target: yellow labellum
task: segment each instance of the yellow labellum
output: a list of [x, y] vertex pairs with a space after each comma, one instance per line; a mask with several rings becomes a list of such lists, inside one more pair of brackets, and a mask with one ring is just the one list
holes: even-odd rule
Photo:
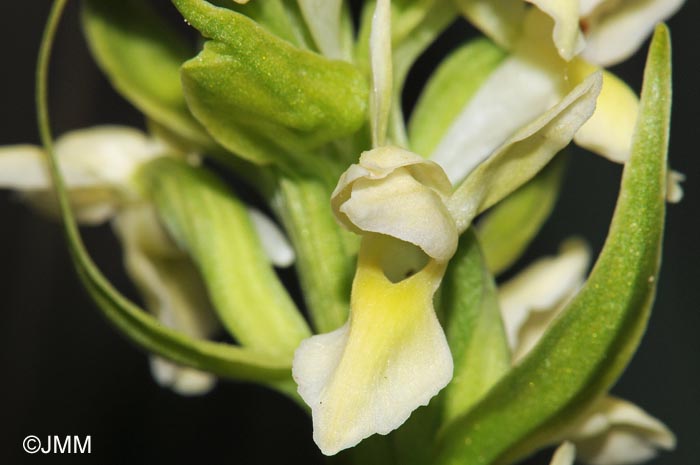
[[[314, 422], [314, 439], [324, 454], [331, 455], [354, 445], [374, 433], [386, 434], [400, 426], [418, 406], [424, 405], [451, 380], [453, 367], [450, 351], [442, 329], [435, 315], [432, 299], [446, 269], [446, 263], [440, 263], [422, 254], [417, 247], [387, 236], [368, 234], [363, 237], [352, 293], [350, 318], [347, 324], [332, 333], [312, 337], [302, 343], [295, 356], [293, 374], [299, 386], [299, 393], [311, 408]], [[407, 257], [396, 263], [390, 260], [402, 256]]]

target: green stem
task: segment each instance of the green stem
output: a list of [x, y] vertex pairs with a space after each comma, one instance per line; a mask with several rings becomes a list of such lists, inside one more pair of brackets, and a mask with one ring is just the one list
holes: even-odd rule
[[300, 282], [313, 325], [317, 332], [327, 332], [339, 328], [347, 319], [354, 261], [358, 243], [356, 238], [340, 228], [333, 217], [330, 205], [330, 191], [324, 183], [314, 178], [300, 178], [280, 177], [279, 186], [272, 203], [289, 234], [297, 254], [297, 268]]

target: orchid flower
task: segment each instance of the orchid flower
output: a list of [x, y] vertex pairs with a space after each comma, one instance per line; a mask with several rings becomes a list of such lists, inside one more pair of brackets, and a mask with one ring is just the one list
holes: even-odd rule
[[[126, 270], [141, 292], [149, 309], [163, 325], [179, 330], [193, 338], [209, 338], [215, 335], [219, 327], [212, 312], [207, 295], [196, 270], [186, 253], [175, 245], [161, 225], [152, 207], [144, 202], [131, 180], [139, 166], [166, 153], [167, 149], [162, 143], [133, 128], [115, 126], [101, 126], [69, 132], [57, 140], [55, 150], [61, 162], [69, 195], [79, 221], [83, 224], [94, 225], [110, 221], [122, 244]], [[0, 147], [0, 187], [13, 189], [37, 209], [56, 216], [57, 207], [51, 189], [51, 182], [45, 167], [43, 149], [30, 145]], [[212, 388], [216, 379], [212, 374], [179, 366], [152, 354], [151, 370], [155, 380], [161, 385], [184, 395], [204, 394]], [[270, 261], [277, 266], [289, 266], [294, 260], [293, 250], [277, 226], [261, 212], [251, 208], [249, 214]]]
[[[599, 0], [577, 2], [554, 0], [531, 0], [535, 6], [527, 8], [523, 1], [487, 2], [476, 0], [459, 0], [458, 5], [465, 16], [511, 54], [490, 76], [458, 116], [430, 157], [445, 167], [453, 182], [462, 179], [476, 166], [493, 153], [500, 141], [550, 107], [585, 77], [605, 66], [617, 63], [635, 52], [657, 23], [672, 15], [683, 4], [682, 0], [631, 1], [623, 2]], [[603, 86], [594, 114], [578, 132], [574, 139], [576, 143], [613, 161], [623, 164], [629, 157], [631, 139], [638, 113], [638, 98], [626, 84], [610, 72], [603, 70]]]
[[[364, 153], [341, 177], [331, 199], [334, 214], [341, 225], [362, 237], [356, 272], [352, 288], [350, 316], [346, 324], [333, 332], [314, 336], [302, 342], [295, 354], [292, 371], [300, 395], [311, 408], [314, 426], [314, 439], [324, 454], [331, 455], [352, 446], [373, 433], [386, 434], [401, 425], [418, 406], [425, 405], [451, 380], [453, 369], [451, 353], [433, 307], [433, 296], [456, 249], [459, 234], [467, 228], [474, 217], [527, 180], [569, 141], [575, 132], [591, 114], [600, 84], [600, 75], [594, 75], [533, 123], [522, 128], [509, 140], [502, 140], [500, 150], [454, 190], [443, 167], [406, 150], [386, 144], [387, 121], [391, 105], [391, 58], [389, 1], [381, 0], [376, 5], [370, 42], [373, 88], [370, 102], [373, 149]], [[519, 155], [529, 160], [517, 174], [508, 169], [508, 162]], [[541, 145], [519, 144], [535, 134], [549, 133]]]
[[[584, 243], [578, 239], [565, 242], [557, 256], [539, 259], [513, 278], [499, 287], [499, 298], [502, 315], [513, 357], [513, 363], [518, 364], [536, 344], [552, 322], [564, 308], [567, 301], [574, 296], [583, 283], [590, 259], [590, 252]], [[654, 457], [659, 449], [669, 450], [675, 448], [675, 438], [672, 432], [661, 422], [630, 402], [607, 395], [594, 402], [559, 438], [571, 441], [575, 444], [581, 460], [591, 465], [623, 465], [643, 462]]]

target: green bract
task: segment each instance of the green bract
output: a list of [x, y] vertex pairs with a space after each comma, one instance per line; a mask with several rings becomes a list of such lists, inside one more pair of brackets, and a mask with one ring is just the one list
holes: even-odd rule
[[197, 148], [211, 148], [213, 143], [202, 126], [196, 121], [187, 108], [183, 95], [179, 72], [182, 62], [189, 58], [192, 52], [186, 41], [167, 24], [147, 2], [136, 0], [89, 0], [83, 3], [83, 24], [92, 54], [115, 88], [148, 117]]
[[229, 150], [255, 163], [275, 163], [288, 168], [293, 162], [310, 167], [309, 150], [335, 139], [353, 134], [366, 120], [367, 84], [362, 74], [347, 62], [335, 61], [295, 47], [268, 32], [246, 17], [230, 10], [215, 7], [202, 0], [174, 0], [175, 4], [189, 23], [209, 39], [198, 56], [183, 65], [182, 76], [185, 95], [190, 109], [216, 140]]
[[152, 201], [168, 230], [177, 243], [191, 254], [201, 273], [215, 308], [223, 324], [242, 345], [260, 352], [278, 356], [288, 362], [301, 340], [310, 335], [309, 330], [288, 294], [277, 278], [263, 251], [244, 206], [218, 179], [204, 170], [194, 168], [181, 161], [163, 156], [143, 166], [137, 176], [137, 181], [143, 190], [146, 198]]

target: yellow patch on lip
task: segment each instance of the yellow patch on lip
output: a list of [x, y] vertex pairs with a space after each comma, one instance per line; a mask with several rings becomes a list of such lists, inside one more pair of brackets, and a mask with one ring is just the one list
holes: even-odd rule
[[452, 378], [453, 362], [444, 333], [435, 315], [433, 304], [433, 296], [445, 272], [446, 264], [429, 259], [421, 269], [415, 269], [412, 263], [405, 265], [406, 278], [394, 283], [387, 275], [401, 270], [387, 270], [387, 254], [395, 256], [397, 247], [411, 253], [415, 246], [388, 236], [368, 234], [363, 237], [352, 293], [350, 318], [347, 324], [332, 333], [312, 337], [303, 342], [295, 355], [293, 373], [301, 396], [312, 408], [315, 440], [324, 454], [331, 455], [354, 445], [374, 433], [387, 434], [407, 420], [413, 410], [428, 403]]

